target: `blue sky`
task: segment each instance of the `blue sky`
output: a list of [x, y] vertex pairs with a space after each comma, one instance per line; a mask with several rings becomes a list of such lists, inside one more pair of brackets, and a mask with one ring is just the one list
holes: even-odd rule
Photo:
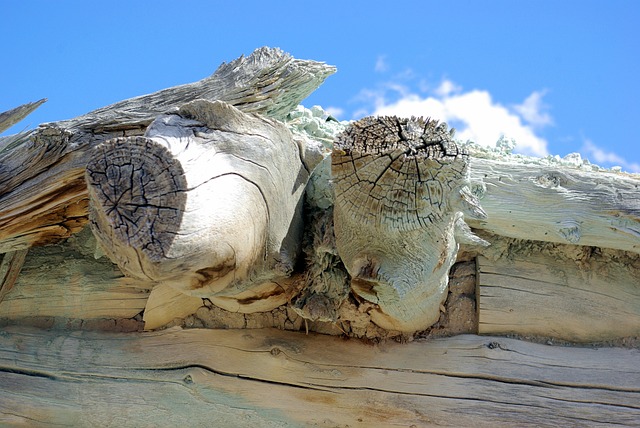
[[433, 116], [447, 121], [458, 129], [458, 137], [490, 145], [503, 133], [516, 139], [518, 152], [564, 156], [574, 151], [602, 166], [621, 165], [625, 171], [640, 172], [638, 125], [640, 117], [640, 1], [455, 1], [405, 1], [385, 2], [363, 1], [165, 1], [116, 1], [102, 2], [5, 0], [2, 4], [0, 35], [3, 45], [0, 70], [0, 111], [45, 97], [50, 101], [7, 133], [12, 133], [46, 122], [69, 118], [126, 98], [201, 79], [211, 74], [220, 64], [265, 45], [279, 47], [299, 58], [320, 60], [337, 66], [339, 70], [303, 103], [307, 107], [318, 104], [344, 119], [356, 119], [369, 114], [393, 114]]

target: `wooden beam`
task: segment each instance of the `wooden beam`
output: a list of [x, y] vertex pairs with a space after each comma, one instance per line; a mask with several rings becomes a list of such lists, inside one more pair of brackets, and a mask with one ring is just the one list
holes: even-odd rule
[[23, 328], [0, 329], [0, 422], [7, 424], [123, 426], [213, 426], [418, 426], [437, 425], [460, 426], [599, 426], [640, 424], [640, 349], [554, 347], [509, 339], [468, 335], [423, 342], [370, 344], [333, 337], [269, 330], [169, 330], [146, 334], [106, 334], [31, 330]]
[[292, 296], [286, 284], [297, 263], [301, 251], [303, 227], [302, 201], [310, 170], [316, 166], [303, 164], [302, 149], [291, 132], [281, 122], [245, 113], [222, 101], [197, 100], [186, 104], [173, 113], [158, 117], [148, 128], [145, 136], [112, 139], [98, 146], [87, 166], [86, 177], [90, 202], [90, 217], [92, 230], [107, 255], [126, 275], [139, 279], [169, 284], [187, 294], [198, 297], [237, 296], [238, 303], [247, 301], [246, 290], [259, 290], [252, 301], [262, 300], [266, 306], [253, 305], [252, 311], [269, 311], [287, 302]]
[[18, 320], [28, 317], [57, 317], [69, 319], [125, 319], [132, 318], [144, 309], [151, 289], [153, 285], [125, 277], [119, 269], [105, 258], [97, 260], [90, 254], [83, 255], [70, 245], [38, 247], [30, 250], [12, 289], [0, 303], [0, 319], [9, 320]]
[[478, 330], [480, 334], [518, 334], [524, 336], [551, 337], [576, 342], [596, 342], [636, 336], [640, 336], [640, 259], [632, 259], [623, 255], [616, 257], [607, 257], [576, 251], [573, 257], [534, 251], [527, 254], [514, 254], [494, 260], [480, 256], [477, 260], [479, 288], [478, 296], [479, 308], [479, 325]]
[[466, 234], [469, 240], [475, 239], [468, 227], [460, 228], [464, 214], [482, 218], [486, 215], [468, 188], [468, 154], [459, 148], [446, 124], [433, 120], [418, 118], [378, 117], [370, 116], [350, 124], [336, 139], [331, 158], [331, 174], [336, 196], [333, 215], [337, 251], [351, 277], [351, 289], [356, 295], [377, 305], [371, 313], [373, 322], [385, 329], [412, 332], [422, 330], [434, 324], [440, 318], [440, 309], [447, 296], [449, 271], [456, 259], [460, 235]]
[[568, 167], [563, 168], [521, 163], [472, 158], [470, 164], [471, 178], [475, 192], [480, 195], [480, 202], [487, 215], [486, 219], [468, 221], [472, 227], [485, 230], [498, 235], [521, 239], [610, 248], [640, 253], [640, 176], [620, 173], [586, 171]]

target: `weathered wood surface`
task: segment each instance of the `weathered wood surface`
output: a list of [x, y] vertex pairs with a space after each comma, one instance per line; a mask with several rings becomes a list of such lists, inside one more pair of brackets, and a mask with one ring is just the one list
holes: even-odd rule
[[160, 328], [177, 318], [184, 318], [196, 312], [203, 304], [202, 298], [191, 296], [183, 293], [170, 285], [161, 284], [155, 286], [150, 293], [144, 309], [143, 319], [145, 330], [152, 330]]
[[[71, 319], [125, 319], [133, 317], [145, 309], [149, 292], [153, 285], [125, 277], [119, 269], [104, 258], [95, 260], [92, 249], [87, 246], [81, 249], [69, 245], [61, 246], [53, 245], [31, 249], [12, 288], [0, 302], [0, 318], [11, 320], [19, 320], [26, 317], [55, 317]], [[13, 253], [5, 253], [5, 259]]]
[[498, 235], [527, 240], [534, 240], [617, 249], [640, 253], [640, 177], [611, 172], [591, 172], [568, 167], [562, 168], [475, 158], [471, 158], [470, 165], [471, 178], [475, 192], [479, 194], [481, 204], [487, 215], [486, 219], [468, 221], [472, 227], [485, 230]]
[[115, 137], [143, 135], [147, 127], [157, 116], [196, 99], [223, 100], [246, 112], [256, 112], [269, 117], [282, 118], [326, 79], [336, 69], [323, 63], [295, 59], [278, 49], [260, 48], [250, 55], [220, 66], [213, 75], [198, 82], [167, 89], [151, 94], [130, 99], [105, 107], [71, 120], [42, 125], [18, 146], [14, 145], [0, 152], [0, 253], [27, 248], [34, 244], [46, 244], [69, 236], [81, 230], [87, 220], [87, 193], [83, 178], [84, 169], [89, 159], [89, 149], [104, 141]]
[[[171, 285], [187, 294], [200, 297], [224, 296], [231, 299], [238, 294], [239, 310], [243, 311], [243, 302], [251, 300], [250, 311], [268, 311], [287, 302], [292, 297], [286, 285], [301, 251], [303, 227], [302, 200], [310, 172], [316, 165], [303, 162], [305, 150], [282, 123], [252, 114], [247, 114], [224, 102], [199, 100], [181, 106], [176, 112], [158, 117], [149, 127], [144, 137], [132, 137], [110, 140], [97, 147], [85, 173], [89, 191], [91, 227], [106, 253], [126, 274], [135, 278]], [[258, 294], [246, 295], [247, 290], [259, 290]]]
[[521, 254], [493, 260], [480, 256], [477, 260], [479, 291], [477, 299], [479, 303], [479, 334], [514, 334], [545, 337], [553, 337], [574, 342], [593, 342], [640, 336], [640, 259], [630, 260], [623, 257], [616, 259], [593, 256], [571, 259], [540, 253], [532, 253], [525, 256]]
[[27, 255], [28, 251], [27, 249], [23, 250], [19, 250], [6, 253], [0, 256], [0, 303], [4, 298], [12, 289], [19, 275]]
[[[46, 101], [46, 99], [42, 99], [38, 101], [27, 103], [5, 112], [0, 113], [0, 133], [3, 132], [22, 120]], [[5, 144], [0, 144], [0, 152], [6, 149]], [[3, 143], [11, 141], [11, 138], [2, 138]]]
[[640, 350], [551, 347], [502, 338], [467, 336], [406, 344], [388, 343], [373, 345], [331, 337], [269, 330], [169, 330], [151, 334], [105, 334], [45, 331], [20, 328], [0, 329], [0, 421], [6, 425], [141, 426], [402, 426], [583, 426], [640, 425]]
[[473, 236], [467, 227], [462, 226], [464, 213], [481, 219], [486, 215], [468, 188], [468, 155], [456, 145], [446, 124], [435, 120], [411, 119], [392, 117], [367, 117], [351, 124], [336, 140], [332, 156], [332, 179], [335, 190], [334, 225], [338, 253], [351, 277], [351, 287], [354, 293], [378, 305], [379, 309], [371, 313], [375, 323], [388, 330], [415, 331], [427, 328], [438, 320], [441, 306], [447, 296], [448, 272], [456, 258], [458, 246], [455, 235], [466, 234], [469, 241], [482, 242]]

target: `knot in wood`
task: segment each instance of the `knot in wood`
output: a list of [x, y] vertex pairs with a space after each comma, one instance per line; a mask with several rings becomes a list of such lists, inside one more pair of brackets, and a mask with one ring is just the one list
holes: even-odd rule
[[448, 195], [466, 183], [469, 156], [452, 140], [453, 130], [449, 131], [446, 123], [426, 118], [402, 118], [386, 116], [382, 117], [367, 117], [354, 123], [336, 138], [332, 155], [332, 172], [336, 194], [336, 204], [365, 224], [384, 225], [401, 230], [413, 230], [441, 220], [449, 210]]

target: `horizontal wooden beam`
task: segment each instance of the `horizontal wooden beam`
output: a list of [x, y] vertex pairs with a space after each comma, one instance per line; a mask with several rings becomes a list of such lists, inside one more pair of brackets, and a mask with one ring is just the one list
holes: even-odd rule
[[554, 347], [509, 339], [469, 335], [404, 344], [390, 342], [374, 345], [333, 337], [269, 330], [167, 330], [155, 333], [108, 334], [46, 331], [21, 328], [0, 329], [0, 423], [12, 425], [177, 426], [187, 422], [192, 426], [409, 426], [443, 425], [454, 426], [509, 426], [640, 425], [640, 349], [601, 349]]
[[[120, 270], [105, 258], [96, 260], [86, 244], [83, 255], [75, 246], [69, 245], [34, 247], [20, 265], [21, 273], [8, 284], [13, 286], [0, 302], [0, 319], [14, 321], [30, 317], [55, 317], [67, 319], [129, 319], [143, 311], [153, 284], [143, 282], [124, 276]], [[11, 254], [21, 254], [17, 252], [4, 255], [7, 261], [16, 259]], [[0, 264], [0, 275], [5, 262], [4, 258]], [[89, 229], [81, 234], [91, 236]], [[92, 240], [95, 249], [95, 239]]]
[[472, 227], [485, 230], [498, 235], [521, 239], [610, 248], [640, 253], [640, 176], [609, 172], [593, 172], [567, 167], [553, 167], [540, 165], [472, 158], [470, 169], [475, 192], [480, 195], [480, 202], [488, 217], [482, 220], [468, 220]]
[[494, 260], [480, 256], [477, 260], [478, 277], [479, 329], [480, 334], [516, 334], [528, 336], [557, 338], [574, 342], [596, 342], [640, 336], [640, 264], [621, 255], [617, 257], [608, 257], [575, 251], [573, 259], [559, 253], [551, 254], [538, 247], [528, 254], [523, 252]]

